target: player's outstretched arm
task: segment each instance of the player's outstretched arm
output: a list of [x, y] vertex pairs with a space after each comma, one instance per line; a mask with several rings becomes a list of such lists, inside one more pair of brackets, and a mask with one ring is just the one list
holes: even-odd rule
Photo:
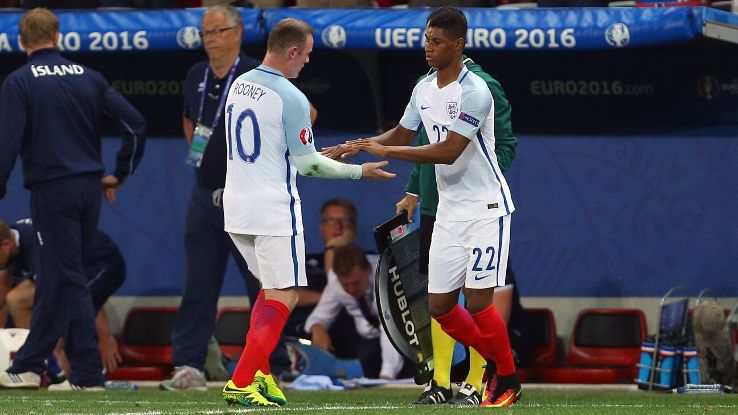
[[[398, 124], [397, 126], [377, 136], [364, 139], [370, 140], [382, 145], [389, 146], [405, 146], [411, 144], [415, 137], [416, 132], [405, 128]], [[346, 144], [341, 144], [334, 146], [322, 148], [321, 153], [325, 156], [335, 160], [352, 157], [358, 153], [358, 149]]]
[[362, 179], [378, 179], [387, 180], [395, 178], [396, 174], [384, 171], [382, 168], [388, 165], [388, 161], [381, 161], [377, 162], [368, 162], [361, 165], [362, 169]]
[[453, 164], [456, 160], [463, 152], [469, 143], [469, 139], [453, 131], [449, 131], [446, 140], [436, 143], [416, 147], [404, 146], [388, 146], [382, 145], [370, 139], [362, 139], [350, 141], [346, 144], [360, 150], [366, 151], [378, 157], [389, 157], [419, 163]]
[[299, 173], [304, 176], [311, 176], [324, 178], [343, 179], [390, 179], [395, 177], [395, 174], [385, 172], [381, 168], [387, 165], [386, 161], [381, 162], [367, 163], [361, 165], [347, 164], [336, 161], [324, 156], [316, 152], [300, 156], [293, 156], [292, 159]]

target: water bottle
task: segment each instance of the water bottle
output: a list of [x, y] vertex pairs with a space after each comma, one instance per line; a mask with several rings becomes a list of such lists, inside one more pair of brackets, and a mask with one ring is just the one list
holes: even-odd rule
[[111, 380], [105, 382], [105, 387], [106, 391], [121, 391], [138, 390], [138, 385], [132, 382], [126, 381], [109, 381]]

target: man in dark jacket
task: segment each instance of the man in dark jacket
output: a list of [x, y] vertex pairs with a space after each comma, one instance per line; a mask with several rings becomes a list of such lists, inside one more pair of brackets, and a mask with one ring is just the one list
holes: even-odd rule
[[[37, 388], [42, 368], [37, 364], [39, 356], [49, 356], [56, 341], [49, 341], [48, 333], [54, 331], [66, 340], [65, 350], [72, 368], [69, 384], [75, 389], [102, 387], [104, 381], [95, 328], [95, 313], [84, 270], [84, 252], [91, 245], [99, 220], [102, 191], [109, 202], [114, 202], [117, 189], [136, 167], [142, 156], [144, 147], [145, 120], [98, 72], [63, 58], [56, 47], [59, 36], [59, 22], [56, 16], [46, 9], [34, 9], [23, 16], [19, 24], [20, 40], [30, 60], [7, 78], [0, 92], [0, 149], [0, 199], [5, 195], [7, 181], [19, 153], [23, 161], [24, 184], [31, 192], [31, 212], [39, 248], [39, 280], [35, 310], [28, 339], [18, 352], [12, 366], [0, 376], [4, 386]], [[101, 157], [101, 125], [104, 114], [118, 119], [126, 132], [113, 174], [102, 177], [104, 169]]]

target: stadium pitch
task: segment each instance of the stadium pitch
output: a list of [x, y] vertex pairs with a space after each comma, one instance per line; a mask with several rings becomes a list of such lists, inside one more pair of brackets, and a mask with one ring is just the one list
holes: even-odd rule
[[212, 388], [209, 392], [169, 393], [151, 389], [120, 392], [63, 392], [0, 390], [0, 414], [100, 414], [123, 415], [208, 414], [262, 413], [307, 414], [457, 414], [461, 413], [470, 414], [497, 412], [511, 412], [519, 414], [650, 414], [738, 414], [738, 395], [683, 395], [660, 393], [588, 389], [552, 389], [538, 387], [524, 389], [523, 398], [514, 407], [506, 409], [470, 407], [453, 407], [448, 405], [416, 406], [408, 404], [420, 393], [420, 388], [370, 388], [347, 391], [320, 392], [287, 391], [289, 405], [279, 408], [259, 408], [229, 407], [222, 401], [219, 390]]

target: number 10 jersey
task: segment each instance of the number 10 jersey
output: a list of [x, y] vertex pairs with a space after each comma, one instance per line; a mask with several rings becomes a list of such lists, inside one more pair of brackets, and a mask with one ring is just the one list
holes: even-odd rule
[[225, 123], [227, 173], [223, 200], [225, 231], [238, 234], [284, 236], [302, 234], [303, 228], [299, 194], [296, 185], [296, 169], [290, 157], [304, 155], [315, 152], [308, 99], [276, 69], [262, 65], [237, 78], [230, 87], [226, 103]]

